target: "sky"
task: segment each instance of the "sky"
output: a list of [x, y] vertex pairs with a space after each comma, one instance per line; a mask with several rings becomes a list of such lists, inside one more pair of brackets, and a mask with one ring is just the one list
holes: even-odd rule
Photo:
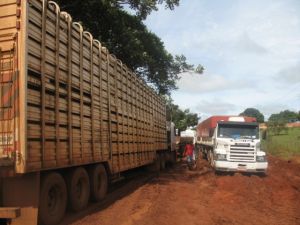
[[273, 113], [278, 113], [286, 109], [294, 111], [300, 111], [300, 0], [180, 0], [180, 6], [172, 10], [166, 10], [163, 5], [155, 12], [148, 16], [145, 22], [149, 30], [153, 32], [162, 39], [167, 50], [172, 54], [182, 54], [186, 56], [188, 62], [195, 65], [202, 64], [206, 70], [203, 75], [188, 73], [181, 74], [178, 84], [178, 90], [171, 93], [175, 103], [183, 109], [189, 108], [192, 112], [196, 113], [203, 119], [213, 115], [237, 115], [250, 107], [256, 108], [263, 113], [266, 119]]

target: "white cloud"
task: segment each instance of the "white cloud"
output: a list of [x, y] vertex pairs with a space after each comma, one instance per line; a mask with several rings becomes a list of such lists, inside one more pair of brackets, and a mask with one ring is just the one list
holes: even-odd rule
[[178, 82], [179, 90], [172, 94], [175, 102], [183, 107], [209, 114], [239, 113], [248, 107], [256, 107], [267, 116], [285, 109], [300, 110], [300, 28], [300, 2], [296, 0], [267, 0], [263, 1], [257, 0], [231, 0], [225, 1], [207, 0], [180, 1], [180, 6], [173, 11], [162, 10], [152, 14], [146, 22], [147, 26], [162, 38], [168, 51], [174, 54], [184, 54], [191, 63], [204, 65], [206, 71], [204, 75], [183, 74], [182, 79]]
[[200, 103], [199, 101], [195, 107], [194, 107], [197, 112], [201, 112], [201, 114], [206, 115], [213, 115], [211, 114], [219, 115], [231, 113], [233, 111], [237, 108], [236, 105], [232, 104], [232, 103], [220, 101], [220, 99], [215, 98], [211, 100], [201, 100]]
[[193, 73], [183, 73], [180, 75], [180, 79], [178, 83], [179, 90], [182, 92], [191, 93], [200, 93], [217, 92], [226, 90], [243, 89], [252, 87], [251, 82], [247, 81], [249, 79], [237, 79], [235, 80], [231, 78], [227, 78], [223, 76], [219, 75], [212, 74], [208, 72], [203, 72], [205, 73], [201, 75]]
[[244, 34], [240, 36], [238, 40], [237, 40], [235, 44], [236, 50], [242, 52], [240, 53], [244, 53], [249, 54], [249, 53], [254, 54], [264, 54], [268, 53], [268, 52], [267, 48], [266, 48], [261, 45], [257, 43], [252, 39], [251, 39], [247, 33], [244, 33]]
[[285, 68], [280, 71], [275, 78], [275, 79], [279, 79], [285, 82], [293, 84], [298, 83], [300, 83], [300, 61], [295, 65], [288, 68]]
[[279, 112], [284, 110], [287, 109], [294, 111], [297, 111], [293, 108], [289, 108], [287, 105], [283, 104], [274, 103], [270, 103], [270, 104], [263, 105], [259, 105], [256, 107], [260, 109], [260, 111], [264, 114], [266, 121], [270, 116], [271, 114], [275, 113], [279, 113]]

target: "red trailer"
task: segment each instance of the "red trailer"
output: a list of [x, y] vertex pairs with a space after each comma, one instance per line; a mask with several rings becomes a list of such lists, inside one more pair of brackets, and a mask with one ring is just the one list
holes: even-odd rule
[[229, 118], [240, 118], [235, 120], [241, 120], [239, 119], [244, 118], [244, 121], [242, 122], [256, 122], [256, 118], [252, 117], [244, 116], [240, 117], [234, 116], [230, 116], [224, 115], [222, 116], [214, 116], [210, 117], [199, 124], [198, 123], [197, 130], [197, 137], [212, 137], [214, 130], [216, 127], [218, 122], [221, 121], [229, 121]]

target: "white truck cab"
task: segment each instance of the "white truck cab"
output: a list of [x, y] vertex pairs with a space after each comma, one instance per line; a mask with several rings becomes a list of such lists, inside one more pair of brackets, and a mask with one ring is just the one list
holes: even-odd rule
[[265, 152], [260, 149], [259, 127], [257, 122], [244, 122], [243, 117], [231, 117], [226, 121], [218, 121], [211, 138], [209, 141], [203, 142], [202, 148], [207, 156], [210, 163], [215, 169], [217, 171], [230, 171], [253, 172], [258, 172], [262, 173], [266, 172], [268, 165]]

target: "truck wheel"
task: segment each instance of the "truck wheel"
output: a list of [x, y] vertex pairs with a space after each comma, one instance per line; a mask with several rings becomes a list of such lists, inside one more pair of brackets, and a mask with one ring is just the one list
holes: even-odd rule
[[200, 155], [199, 157], [203, 159], [207, 160], [207, 155], [202, 151], [201, 150]]
[[221, 176], [225, 174], [224, 171], [215, 170], [214, 173], [215, 171], [215, 175], [220, 176]]
[[105, 168], [102, 164], [98, 164], [94, 166], [93, 166], [90, 171], [90, 185], [91, 191], [90, 189], [92, 200], [94, 201], [98, 201], [102, 200], [105, 196], [107, 192], [108, 185], [107, 174]]
[[210, 151], [208, 152], [207, 153], [207, 159], [209, 163], [209, 165], [211, 165], [212, 157], [212, 155]]
[[85, 208], [88, 203], [89, 198], [90, 194], [90, 188], [89, 177], [85, 169], [81, 167], [75, 169], [69, 174], [67, 184], [68, 188], [69, 200], [69, 206], [73, 211], [77, 212]]
[[201, 158], [200, 155], [199, 156], [196, 160], [195, 162], [196, 166], [196, 169], [199, 170], [203, 168], [202, 160], [202, 156]]
[[213, 153], [211, 150], [209, 153], [209, 162], [212, 168], [214, 168], [214, 160]]
[[41, 224], [46, 225], [51, 225], [58, 224], [64, 216], [66, 208], [67, 202], [67, 190], [65, 182], [63, 178], [60, 174], [54, 172], [45, 176], [42, 180], [40, 195], [39, 214], [39, 220]]

